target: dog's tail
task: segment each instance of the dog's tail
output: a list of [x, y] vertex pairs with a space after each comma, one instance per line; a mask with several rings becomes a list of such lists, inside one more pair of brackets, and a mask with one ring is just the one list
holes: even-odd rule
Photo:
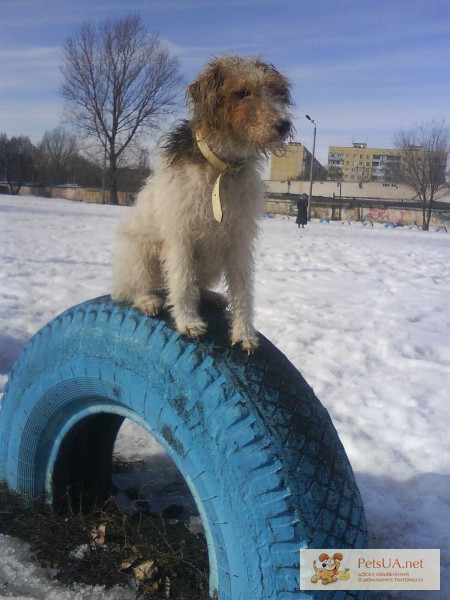
[[313, 567], [316, 574], [318, 570], [316, 564], [316, 560], [313, 561]]

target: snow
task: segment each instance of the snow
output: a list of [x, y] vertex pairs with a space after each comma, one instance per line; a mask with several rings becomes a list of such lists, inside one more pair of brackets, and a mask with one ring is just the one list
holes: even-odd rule
[[134, 600], [136, 593], [131, 589], [117, 588], [106, 591], [103, 586], [86, 586], [74, 583], [70, 588], [52, 581], [52, 569], [42, 569], [36, 561], [31, 560], [27, 544], [4, 535], [0, 535], [0, 599], [30, 600]]
[[[450, 520], [449, 485], [450, 457], [448, 440], [450, 372], [450, 235], [443, 232], [425, 232], [404, 228], [364, 227], [357, 223], [311, 223], [299, 230], [292, 219], [278, 217], [261, 221], [256, 278], [256, 326], [295, 363], [331, 415], [352, 464], [365, 505], [370, 532], [370, 541], [373, 548], [441, 548], [441, 592], [428, 592], [426, 598], [444, 598], [450, 595], [448, 524]], [[21, 349], [35, 332], [63, 310], [82, 301], [110, 292], [112, 241], [117, 223], [128, 209], [43, 198], [0, 196], [0, 393], [7, 379], [7, 373]], [[0, 597], [33, 600], [49, 597], [60, 599], [132, 598], [132, 590], [104, 590], [99, 586], [75, 586], [69, 589], [54, 583], [50, 574], [31, 560], [25, 543], [0, 535]], [[145, 442], [139, 442], [139, 432], [129, 423], [121, 433], [120, 448], [127, 456], [144, 454]], [[395, 596], [415, 600], [423, 599], [423, 592], [399, 592]]]

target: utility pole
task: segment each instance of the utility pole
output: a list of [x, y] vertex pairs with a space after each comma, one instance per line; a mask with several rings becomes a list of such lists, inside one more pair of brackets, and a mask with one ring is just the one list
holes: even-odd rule
[[308, 220], [311, 220], [311, 204], [312, 194], [313, 174], [315, 154], [316, 134], [316, 125], [314, 120], [308, 115], [306, 117], [314, 126], [313, 148], [310, 172], [310, 182], [308, 202], [307, 212], [308, 216]]

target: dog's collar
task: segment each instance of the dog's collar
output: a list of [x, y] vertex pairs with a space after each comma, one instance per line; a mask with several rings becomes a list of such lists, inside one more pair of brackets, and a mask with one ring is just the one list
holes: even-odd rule
[[206, 141], [203, 139], [197, 130], [195, 133], [195, 138], [198, 146], [202, 154], [207, 161], [213, 166], [217, 169], [222, 172], [229, 170], [233, 172], [238, 172], [242, 169], [245, 164], [245, 160], [231, 163], [224, 162], [215, 154], [208, 145]]
[[212, 205], [214, 218], [218, 222], [222, 222], [223, 216], [220, 194], [220, 187], [222, 179], [225, 174], [230, 172], [237, 173], [242, 169], [245, 164], [245, 161], [231, 163], [227, 163], [221, 160], [210, 148], [206, 142], [197, 131], [195, 134], [197, 144], [200, 151], [206, 160], [215, 168], [220, 171], [220, 175], [217, 178], [214, 185], [212, 195]]

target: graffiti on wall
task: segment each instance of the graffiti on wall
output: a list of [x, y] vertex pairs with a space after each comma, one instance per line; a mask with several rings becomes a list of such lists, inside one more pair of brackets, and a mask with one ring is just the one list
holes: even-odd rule
[[406, 210], [402, 210], [382, 209], [372, 208], [366, 214], [367, 218], [373, 221], [382, 222], [391, 222], [395, 223], [399, 225], [405, 225], [405, 220]]

